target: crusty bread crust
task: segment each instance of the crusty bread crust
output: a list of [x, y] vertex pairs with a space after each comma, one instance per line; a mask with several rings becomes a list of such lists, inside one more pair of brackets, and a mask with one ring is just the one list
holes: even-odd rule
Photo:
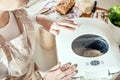
[[61, 0], [56, 6], [56, 11], [59, 12], [59, 13], [64, 15], [68, 13], [71, 8], [75, 5], [75, 0]]

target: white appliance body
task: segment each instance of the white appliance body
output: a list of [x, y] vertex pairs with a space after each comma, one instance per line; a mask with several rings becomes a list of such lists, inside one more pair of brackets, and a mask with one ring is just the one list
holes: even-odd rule
[[[116, 73], [120, 71], [120, 53], [119, 46], [114, 36], [114, 32], [112, 30], [110, 26], [101, 20], [92, 18], [75, 18], [74, 21], [79, 25], [80, 25], [78, 29], [77, 29], [73, 32], [69, 33], [64, 31], [59, 34], [56, 38], [57, 47], [57, 51], [58, 61], [59, 61], [63, 64], [69, 62], [75, 63], [78, 64], [78, 73], [75, 77], [85, 78], [83, 79], [88, 80], [94, 80], [105, 79], [110, 78], [110, 74], [112, 73]], [[71, 45], [74, 40], [75, 39], [80, 36], [85, 35], [85, 34], [89, 34], [96, 35], [101, 37], [105, 40], [107, 41], [109, 48], [107, 52], [104, 55], [96, 57], [85, 57], [77, 55], [73, 50], [72, 51]], [[79, 78], [78, 80], [80, 80]]]

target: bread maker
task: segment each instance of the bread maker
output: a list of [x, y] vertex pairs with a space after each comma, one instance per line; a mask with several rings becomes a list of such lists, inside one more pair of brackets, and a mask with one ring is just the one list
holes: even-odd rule
[[71, 62], [78, 65], [77, 70], [78, 68], [78, 74], [73, 78], [77, 78], [77, 80], [109, 80], [112, 76], [112, 74], [118, 73], [120, 70], [120, 51], [118, 41], [119, 41], [116, 36], [119, 34], [114, 34], [115, 31], [112, 29], [115, 28], [107, 24], [103, 21], [99, 19], [93, 18], [74, 18], [76, 19], [72, 19], [80, 26], [73, 32], [71, 32], [61, 31], [61, 32], [57, 37], [56, 35], [57, 53], [58, 61], [64, 64], [68, 62]]

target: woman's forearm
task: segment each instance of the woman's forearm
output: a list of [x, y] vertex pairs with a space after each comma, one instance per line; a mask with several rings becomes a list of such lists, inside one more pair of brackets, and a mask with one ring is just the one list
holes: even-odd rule
[[38, 15], [40, 16], [36, 16], [36, 22], [41, 25], [48, 31], [50, 30], [50, 27], [53, 22], [54, 21], [48, 18], [44, 15]]

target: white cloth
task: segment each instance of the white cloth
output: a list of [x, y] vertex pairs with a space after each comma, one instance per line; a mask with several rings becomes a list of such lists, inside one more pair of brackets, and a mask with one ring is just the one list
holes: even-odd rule
[[[26, 56], [30, 54], [27, 53], [29, 53], [27, 49], [25, 47], [23, 39], [24, 39], [22, 33], [20, 36], [20, 32], [16, 21], [14, 16], [12, 12], [10, 12], [10, 19], [8, 24], [2, 28], [0, 28], [0, 35], [2, 35], [5, 39], [9, 39], [11, 44], [19, 51], [20, 55], [22, 55], [20, 54], [24, 55], [24, 57]], [[0, 47], [0, 80], [1, 80], [1, 78], [7, 77], [5, 75], [9, 74], [8, 71], [8, 62], [4, 52]], [[12, 66], [12, 68], [13, 70], [21, 72], [22, 75], [22, 72], [20, 71], [23, 67], [23, 65], [18, 65], [20, 66], [16, 65], [14, 66]], [[11, 64], [12, 64], [16, 63], [14, 61], [14, 58], [11, 62]], [[18, 63], [24, 64], [23, 61], [18, 60], [20, 62]], [[25, 60], [25, 58], [22, 60], [24, 60], [24, 62], [26, 62], [27, 61], [27, 57]], [[12, 73], [12, 75], [16, 74], [17, 73]], [[15, 39], [12, 39], [13, 38]]]
[[[19, 28], [16, 21], [14, 16], [12, 12], [9, 12], [10, 19], [9, 20], [8, 24], [2, 28], [0, 28], [0, 33], [4, 38], [8, 40], [12, 39], [20, 34]], [[9, 35], [8, 36], [8, 34], [9, 34]]]

